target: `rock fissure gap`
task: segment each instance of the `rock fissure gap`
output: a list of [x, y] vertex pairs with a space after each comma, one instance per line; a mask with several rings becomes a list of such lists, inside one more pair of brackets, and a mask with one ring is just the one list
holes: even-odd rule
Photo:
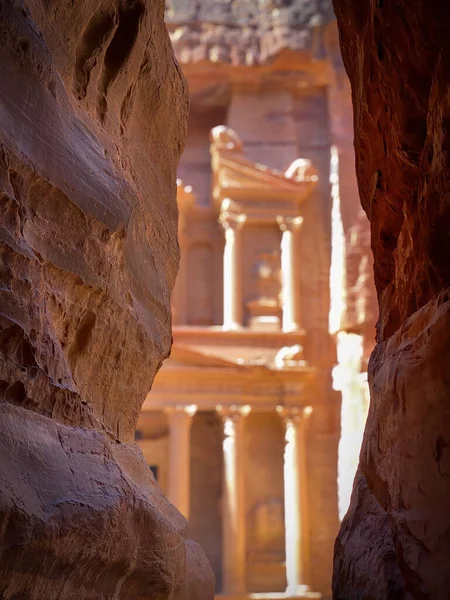
[[[391, 2], [363, 3], [356, 0], [334, 0], [343, 59], [353, 90], [356, 165], [361, 202], [367, 211], [371, 225], [375, 275], [380, 313], [376, 347], [369, 364], [371, 403], [350, 508], [341, 526], [335, 547], [333, 595], [336, 600], [447, 599], [450, 586], [448, 531], [450, 526], [448, 507], [450, 497], [448, 434], [450, 430], [449, 387], [448, 383], [450, 314], [448, 303], [450, 230], [449, 213], [450, 188], [447, 120], [450, 114], [448, 66], [450, 51], [450, 5], [444, 1]], [[373, 196], [372, 178], [376, 172], [384, 175]], [[385, 516], [395, 513], [395, 522]]]

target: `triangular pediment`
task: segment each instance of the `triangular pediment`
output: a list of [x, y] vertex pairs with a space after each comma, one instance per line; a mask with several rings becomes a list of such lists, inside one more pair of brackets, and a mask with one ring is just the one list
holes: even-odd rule
[[192, 346], [174, 343], [172, 347], [170, 358], [165, 361], [163, 368], [197, 367], [202, 368], [235, 368], [239, 366], [236, 362], [217, 356], [205, 353]]
[[253, 162], [242, 156], [238, 156], [221, 157], [220, 164], [220, 170], [218, 180], [219, 185], [224, 189], [236, 188], [245, 191], [265, 191], [269, 192], [278, 191], [290, 192], [294, 194], [304, 194], [312, 190], [317, 180], [311, 178], [306, 181], [299, 181], [287, 178], [284, 173], [265, 166], [259, 163]]
[[300, 202], [310, 195], [318, 180], [317, 172], [310, 161], [306, 159], [298, 159], [284, 172], [274, 169], [251, 160], [244, 155], [242, 142], [234, 131], [223, 126], [214, 128], [211, 133], [212, 143], [211, 148], [214, 183], [213, 194], [216, 200], [220, 202], [228, 195], [234, 199], [240, 198], [249, 200], [256, 199], [260, 201], [265, 198], [284, 200], [292, 200]]

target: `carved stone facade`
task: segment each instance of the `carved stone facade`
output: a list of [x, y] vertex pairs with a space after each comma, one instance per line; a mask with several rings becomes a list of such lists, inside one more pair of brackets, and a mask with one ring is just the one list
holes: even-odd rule
[[[191, 108], [186, 148], [178, 170], [180, 269], [172, 298], [174, 344], [171, 357], [164, 364], [145, 403], [139, 425], [144, 453], [171, 501], [189, 518], [191, 536], [203, 546], [215, 572], [217, 593], [237, 600], [253, 592], [287, 594], [299, 598], [329, 597], [333, 546], [339, 523], [337, 473], [340, 426], [340, 395], [333, 389], [332, 372], [336, 364], [336, 344], [329, 330], [333, 192], [332, 155], [337, 153], [337, 185], [340, 190], [343, 233], [348, 236], [357, 219], [359, 205], [353, 164], [350, 97], [333, 47], [335, 25], [328, 0], [192, 2], [173, 0], [165, 11], [171, 38], [191, 91]], [[345, 281], [337, 293], [347, 295]]]

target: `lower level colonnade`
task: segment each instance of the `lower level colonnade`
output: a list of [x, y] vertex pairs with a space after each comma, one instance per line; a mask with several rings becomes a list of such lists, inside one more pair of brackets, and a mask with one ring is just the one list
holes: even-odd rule
[[[245, 481], [246, 461], [252, 459], [246, 455], [245, 446], [246, 419], [252, 408], [248, 405], [236, 405], [226, 406], [218, 405], [215, 410], [221, 421], [223, 433], [222, 557], [222, 586], [221, 597], [238, 599], [246, 597], [247, 551], [246, 510], [245, 506], [246, 488]], [[262, 594], [257, 596], [263, 598], [287, 597], [294, 598], [321, 598], [320, 594], [311, 592], [309, 588], [309, 545], [307, 521], [308, 517], [306, 459], [306, 430], [308, 419], [312, 412], [311, 406], [287, 407], [279, 406], [275, 409], [285, 426], [284, 467], [284, 523], [285, 535], [286, 591], [282, 594]], [[197, 411], [197, 405], [178, 405], [165, 408], [169, 425], [169, 448], [168, 498], [185, 517], [189, 519], [190, 475], [190, 433], [192, 420]]]

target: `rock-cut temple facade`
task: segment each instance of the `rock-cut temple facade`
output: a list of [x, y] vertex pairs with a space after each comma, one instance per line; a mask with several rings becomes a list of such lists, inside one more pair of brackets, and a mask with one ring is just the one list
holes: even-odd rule
[[339, 502], [347, 502], [367, 406], [366, 381], [367, 358], [372, 345], [374, 316], [366, 219], [359, 205], [354, 169], [352, 114], [349, 86], [341, 64], [336, 28], [330, 2], [318, 0], [267, 0], [211, 1], [172, 0], [166, 7], [166, 20], [174, 50], [190, 88], [191, 103], [187, 142], [178, 173], [180, 269], [172, 297], [173, 345], [171, 357], [164, 363], [143, 406], [138, 428], [138, 441], [160, 486], [189, 522], [190, 534], [204, 549], [214, 570], [218, 597], [239, 599], [251, 593], [285, 593], [301, 599], [330, 596], [333, 546], [339, 525]]

